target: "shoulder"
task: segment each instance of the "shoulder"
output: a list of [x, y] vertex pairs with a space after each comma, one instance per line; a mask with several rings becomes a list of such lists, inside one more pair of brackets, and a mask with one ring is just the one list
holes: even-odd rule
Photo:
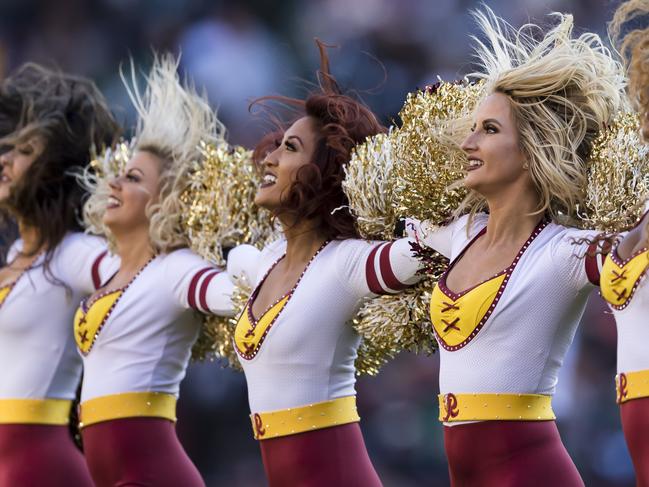
[[286, 251], [286, 241], [283, 237], [279, 239], [274, 241], [264, 247], [261, 252], [259, 258], [260, 265], [262, 266], [266, 265], [266, 263], [270, 264], [284, 255]]
[[276, 255], [281, 256], [286, 250], [286, 241], [284, 238], [280, 238], [265, 246], [262, 251], [262, 256], [270, 255], [268, 256]]
[[369, 250], [385, 242], [359, 239], [353, 238], [348, 239], [340, 240], [335, 240], [330, 243], [331, 249], [340, 254], [341, 253], [351, 252], [352, 253], [361, 252]]
[[16, 239], [11, 245], [8, 250], [6, 258], [6, 262], [9, 263], [17, 257], [18, 253], [22, 250], [23, 246], [23, 242], [22, 239]]
[[107, 243], [104, 238], [80, 232], [68, 233], [54, 251], [54, 259], [61, 262], [65, 268], [72, 272], [78, 272], [78, 269], [87, 269], [94, 266], [98, 266], [103, 258], [109, 254]]
[[452, 256], [454, 257], [457, 252], [461, 250], [487, 226], [489, 215], [484, 213], [480, 213], [473, 215], [473, 219], [469, 214], [462, 216], [450, 224], [452, 247]]
[[172, 268], [175, 270], [182, 269], [194, 268], [198, 266], [209, 267], [216, 267], [195, 253], [195, 252], [188, 248], [181, 248], [183, 249], [178, 249], [165, 254], [161, 254], [159, 258], [162, 266], [167, 269]]
[[57, 250], [66, 254], [71, 254], [79, 256], [85, 256], [105, 250], [107, 250], [107, 243], [105, 239], [101, 237], [80, 232], [73, 232], [66, 235], [58, 246]]
[[585, 230], [561, 225], [554, 223], [549, 223], [546, 229], [546, 235], [549, 240], [551, 251], [555, 257], [579, 257], [583, 258], [586, 254], [590, 246], [597, 245], [597, 237], [601, 232], [594, 230]]

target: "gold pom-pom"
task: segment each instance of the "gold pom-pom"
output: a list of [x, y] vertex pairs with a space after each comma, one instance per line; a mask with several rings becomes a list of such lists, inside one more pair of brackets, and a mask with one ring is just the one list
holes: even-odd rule
[[252, 160], [252, 152], [239, 146], [234, 147], [224, 144], [214, 145], [201, 143], [200, 149], [203, 156], [192, 175], [190, 187], [182, 197], [188, 208], [184, 223], [193, 250], [203, 257], [219, 265], [225, 265], [223, 254], [224, 248], [233, 247], [244, 242], [261, 247], [276, 236], [270, 213], [254, 205], [254, 198], [260, 183], [260, 176]]
[[465, 135], [472, 111], [483, 95], [484, 83], [455, 83], [441, 82], [431, 88], [409, 94], [400, 114], [402, 125], [397, 134], [394, 146], [396, 185], [395, 191], [398, 210], [401, 214], [438, 224], [445, 222], [452, 214], [466, 195], [466, 190], [462, 187], [450, 186], [464, 178], [463, 164], [467, 161], [459, 146], [460, 139]]
[[210, 315], [205, 317], [198, 339], [192, 349], [192, 359], [198, 361], [218, 359], [224, 361], [224, 365], [236, 370], [242, 371], [233, 343], [236, 326], [239, 317], [244, 310], [252, 291], [251, 285], [245, 278], [237, 279], [231, 298], [235, 315], [231, 317], [225, 317]]
[[395, 181], [392, 148], [396, 132], [392, 128], [388, 134], [379, 134], [369, 138], [362, 144], [356, 147], [352, 153], [350, 161], [345, 167], [345, 178], [342, 184], [343, 189], [348, 198], [350, 210], [354, 216], [359, 233], [362, 238], [372, 240], [390, 240], [393, 236], [395, 225], [399, 217], [394, 198], [394, 187]]
[[618, 232], [626, 229], [636, 223], [642, 212], [642, 203], [649, 193], [649, 147], [642, 140], [640, 133], [640, 120], [636, 114], [624, 113], [618, 116], [610, 126], [603, 130], [594, 142], [588, 164], [588, 184], [584, 206], [578, 210], [580, 228], [592, 228], [607, 232]]
[[[204, 258], [220, 266], [225, 266], [224, 250], [245, 242], [261, 248], [269, 241], [275, 239], [276, 232], [269, 212], [254, 205], [254, 198], [260, 183], [260, 176], [253, 163], [252, 152], [239, 146], [233, 147], [226, 144], [215, 145], [200, 143], [201, 157], [190, 176], [190, 186], [181, 197], [188, 209], [183, 222], [192, 250]], [[192, 350], [192, 356], [196, 361], [208, 358], [224, 358], [232, 368], [241, 370], [232, 343], [236, 322], [231, 318], [209, 316], [204, 321], [200, 335]], [[233, 302], [238, 306], [237, 296], [242, 293], [236, 291]]]
[[112, 147], [107, 147], [98, 155], [94, 157], [89, 164], [96, 174], [98, 178], [105, 178], [114, 176], [120, 174], [132, 156], [134, 145], [135, 147], [135, 138], [128, 141], [122, 139], [117, 144]]
[[198, 361], [212, 360], [223, 358], [230, 362], [229, 354], [232, 349], [231, 341], [233, 337], [233, 332], [229, 322], [229, 318], [215, 315], [208, 315], [203, 317], [203, 320], [198, 338], [192, 348], [191, 360]]
[[357, 374], [376, 375], [382, 366], [402, 351], [431, 354], [437, 350], [437, 343], [434, 337], [428, 311], [433, 283], [428, 279], [398, 294], [381, 296], [367, 300], [362, 306], [353, 321], [354, 328], [361, 335], [362, 339], [355, 365]]

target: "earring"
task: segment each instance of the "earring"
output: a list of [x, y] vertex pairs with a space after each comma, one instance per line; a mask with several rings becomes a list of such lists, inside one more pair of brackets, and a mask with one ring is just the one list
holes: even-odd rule
[[529, 165], [528, 162], [524, 162], [522, 167], [523, 167], [524, 170], [528, 170], [529, 169]]

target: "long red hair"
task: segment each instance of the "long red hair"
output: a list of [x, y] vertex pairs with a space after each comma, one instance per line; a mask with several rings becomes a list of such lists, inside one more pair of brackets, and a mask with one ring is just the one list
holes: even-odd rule
[[[288, 216], [291, 221], [298, 222], [309, 220], [317, 221], [320, 232], [330, 239], [359, 238], [354, 218], [349, 209], [349, 202], [342, 188], [345, 166], [349, 161], [354, 147], [364, 142], [366, 138], [387, 131], [371, 110], [362, 102], [343, 93], [335, 79], [330, 73], [326, 45], [316, 39], [320, 54], [321, 65], [318, 74], [318, 89], [309, 94], [305, 100], [279, 96], [269, 96], [258, 99], [254, 102], [274, 101], [298, 109], [301, 116], [307, 116], [314, 121], [317, 134], [317, 143], [311, 162], [298, 170], [295, 180], [283, 197], [280, 208], [276, 212], [276, 216]], [[281, 135], [276, 131], [262, 138], [255, 148], [255, 162], [261, 163], [270, 150], [276, 144]]]

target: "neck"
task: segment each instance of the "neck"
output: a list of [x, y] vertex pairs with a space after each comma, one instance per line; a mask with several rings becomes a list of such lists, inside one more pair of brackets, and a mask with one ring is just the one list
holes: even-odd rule
[[126, 233], [114, 234], [117, 249], [116, 253], [120, 258], [120, 269], [124, 271], [129, 271], [136, 272], [150, 260], [155, 254], [150, 242], [147, 228], [146, 230], [133, 231]]
[[285, 262], [290, 269], [294, 264], [298, 266], [303, 266], [305, 262], [308, 262], [323, 244], [327, 238], [318, 230], [318, 225], [311, 221], [308, 221], [288, 226], [282, 223], [287, 243]]
[[487, 198], [489, 210], [489, 216], [485, 238], [488, 245], [499, 245], [506, 242], [526, 240], [544, 216], [535, 212], [538, 203], [534, 191], [525, 191], [514, 195], [500, 194], [493, 198]]
[[23, 242], [23, 246], [22, 253], [28, 255], [32, 255], [36, 253], [41, 250], [42, 245], [40, 241], [41, 236], [40, 233], [36, 227], [28, 225], [23, 222], [19, 222], [19, 233], [21, 238]]

